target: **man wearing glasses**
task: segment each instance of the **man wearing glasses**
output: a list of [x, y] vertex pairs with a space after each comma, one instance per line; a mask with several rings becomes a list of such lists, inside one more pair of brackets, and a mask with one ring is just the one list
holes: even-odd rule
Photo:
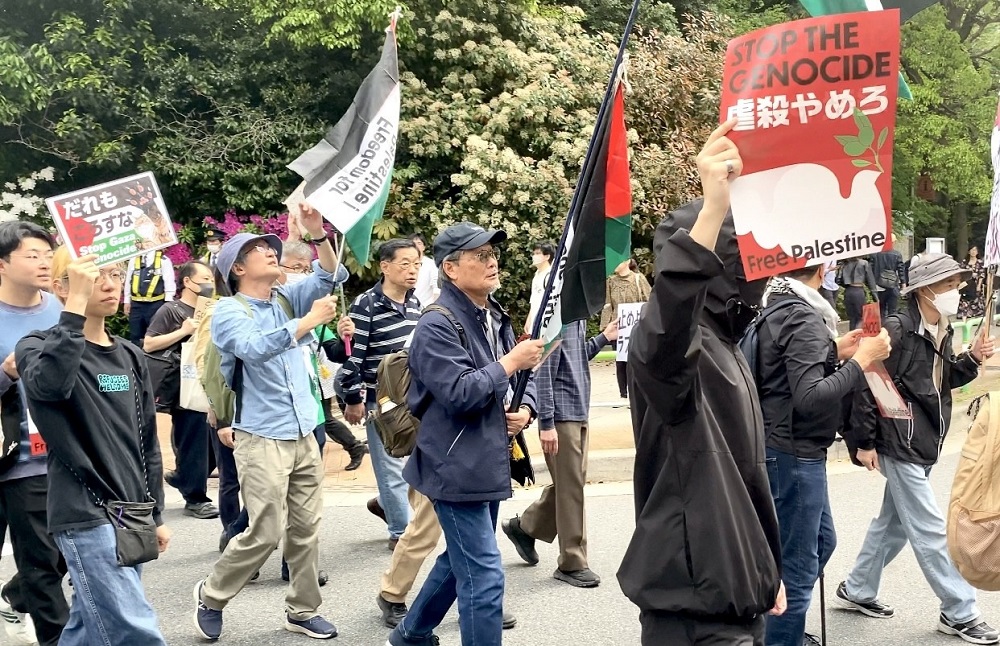
[[504, 575], [495, 532], [500, 501], [511, 497], [508, 438], [527, 427], [535, 415], [535, 385], [529, 382], [519, 409], [509, 413], [517, 371], [533, 369], [541, 360], [544, 340], [528, 340], [516, 345], [510, 317], [492, 295], [499, 285], [498, 250], [493, 246], [507, 239], [506, 233], [463, 222], [443, 230], [434, 241], [434, 257], [439, 264], [442, 288], [437, 304], [447, 309], [454, 319], [434, 310], [422, 318], [414, 333], [408, 362], [411, 373], [409, 404], [422, 421], [417, 443], [404, 471], [408, 483], [431, 501], [446, 539], [446, 551], [438, 558], [411, 607], [388, 638], [387, 646], [432, 646], [439, 643], [433, 631], [457, 600], [462, 644], [498, 646], [502, 643]]
[[[414, 242], [406, 239], [391, 239], [382, 244], [378, 251], [383, 278], [354, 301], [349, 313], [356, 326], [350, 359], [344, 366], [342, 382], [346, 404], [345, 417], [350, 424], [360, 424], [376, 404], [377, 368], [382, 358], [403, 348], [419, 319], [422, 305], [414, 295], [422, 258]], [[369, 511], [387, 523], [389, 532], [388, 548], [393, 551], [409, 521], [408, 487], [402, 476], [404, 460], [387, 455], [373, 422], [367, 421], [368, 444], [380, 496], [367, 502]]]
[[336, 298], [330, 295], [335, 286], [348, 278], [327, 238], [320, 214], [303, 204], [302, 223], [317, 246], [318, 258], [309, 277], [294, 285], [273, 286], [280, 276], [281, 241], [274, 235], [238, 234], [224, 244], [217, 261], [217, 286], [226, 288], [235, 295], [221, 299], [215, 307], [211, 324], [211, 338], [220, 351], [222, 374], [237, 393], [235, 418], [232, 423], [235, 440], [234, 455], [244, 503], [250, 521], [248, 529], [231, 539], [209, 577], [195, 585], [195, 624], [200, 637], [215, 641], [222, 635], [222, 610], [246, 586], [282, 539], [290, 577], [285, 603], [285, 629], [317, 639], [335, 638], [338, 629], [317, 613], [322, 600], [318, 578], [318, 541], [322, 507], [323, 466], [314, 432], [319, 412], [306, 359], [314, 328], [337, 318]]
[[[3, 417], [3, 444], [0, 453], [0, 517], [8, 523], [18, 573], [0, 592], [0, 612], [6, 621], [8, 636], [31, 637], [23, 612], [29, 614], [34, 622], [39, 644], [57, 644], [69, 612], [61, 584], [66, 566], [47, 528], [47, 455], [46, 446], [27, 411], [24, 392], [14, 360], [14, 349], [17, 342], [31, 331], [48, 329], [57, 324], [62, 307], [50, 292], [54, 241], [44, 229], [29, 222], [11, 221], [0, 224], [0, 356], [5, 357], [0, 374]], [[4, 531], [0, 525], [0, 543]]]

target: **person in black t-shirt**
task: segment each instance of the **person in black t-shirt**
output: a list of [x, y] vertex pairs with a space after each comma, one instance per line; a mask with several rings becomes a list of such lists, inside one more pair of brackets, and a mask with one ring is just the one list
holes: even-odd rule
[[119, 566], [116, 533], [104, 504], [114, 501], [155, 504], [152, 513], [160, 553], [167, 549], [171, 533], [161, 520], [163, 505], [162, 462], [156, 430], [155, 408], [145, 356], [131, 343], [106, 333], [105, 320], [118, 311], [124, 272], [120, 266], [96, 267], [94, 254], [71, 262], [67, 249], [60, 248], [52, 261], [53, 291], [65, 306], [57, 326], [25, 336], [16, 346], [15, 355], [31, 413], [48, 448], [49, 489], [59, 494], [48, 498], [48, 526], [67, 564], [76, 595], [60, 643], [71, 646], [99, 643], [165, 646], [155, 613], [145, 596], [140, 578], [141, 566]]
[[[182, 408], [177, 401], [169, 403], [172, 422], [172, 442], [176, 456], [176, 469], [166, 473], [166, 482], [180, 491], [185, 501], [184, 513], [199, 519], [211, 519], [219, 517], [219, 511], [207, 495], [207, 481], [210, 470], [211, 432], [206, 413]], [[182, 265], [178, 273], [179, 299], [164, 304], [153, 317], [143, 342], [143, 349], [148, 353], [169, 351], [179, 358], [182, 344], [190, 339], [196, 327], [193, 319], [199, 296], [210, 297], [214, 294], [214, 280], [210, 269], [203, 263], [195, 261]]]

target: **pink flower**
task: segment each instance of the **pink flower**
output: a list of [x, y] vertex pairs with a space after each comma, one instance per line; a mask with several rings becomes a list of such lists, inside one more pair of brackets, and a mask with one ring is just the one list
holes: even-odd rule
[[176, 267], [193, 259], [193, 255], [191, 249], [185, 244], [177, 244], [165, 249], [164, 253]]

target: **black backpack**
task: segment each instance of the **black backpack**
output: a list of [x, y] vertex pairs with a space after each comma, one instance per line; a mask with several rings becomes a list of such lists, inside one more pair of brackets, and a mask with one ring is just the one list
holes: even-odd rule
[[776, 304], [765, 307], [754, 320], [745, 332], [738, 345], [747, 362], [755, 382], [759, 379], [759, 331], [765, 320], [772, 314], [790, 305], [803, 302], [795, 298], [788, 298]]

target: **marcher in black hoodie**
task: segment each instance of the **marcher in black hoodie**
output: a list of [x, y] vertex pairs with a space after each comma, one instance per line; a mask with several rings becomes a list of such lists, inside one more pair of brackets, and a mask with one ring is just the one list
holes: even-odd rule
[[692, 203], [667, 216], [655, 234], [656, 273], [650, 300], [632, 335], [629, 361], [630, 395], [637, 454], [634, 477], [636, 528], [618, 574], [623, 592], [641, 609], [642, 643], [650, 646], [698, 644], [763, 644], [764, 613], [784, 611], [784, 596], [779, 576], [780, 548], [778, 525], [765, 471], [763, 426], [756, 391], [746, 363], [736, 344], [760, 303], [766, 281], [745, 282], [729, 205], [729, 185], [743, 170], [737, 147], [725, 136], [736, 122], [732, 119], [712, 133], [697, 160], [705, 201]]
[[166, 550], [171, 534], [159, 517], [163, 507], [162, 464], [156, 432], [155, 409], [145, 359], [134, 345], [106, 333], [104, 319], [117, 311], [125, 272], [115, 265], [100, 269], [93, 263], [97, 256], [85, 256], [71, 263], [66, 248], [60, 248], [52, 261], [53, 292], [65, 305], [59, 323], [50, 329], [29, 334], [15, 346], [16, 365], [25, 387], [29, 409], [47, 445], [49, 488], [59, 495], [48, 496], [48, 526], [67, 563], [75, 594], [69, 617], [59, 643], [65, 646], [93, 644], [158, 646], [165, 644], [140, 582], [141, 566], [119, 566], [116, 534], [103, 503], [117, 501], [138, 503], [155, 502], [153, 515], [160, 552]]

